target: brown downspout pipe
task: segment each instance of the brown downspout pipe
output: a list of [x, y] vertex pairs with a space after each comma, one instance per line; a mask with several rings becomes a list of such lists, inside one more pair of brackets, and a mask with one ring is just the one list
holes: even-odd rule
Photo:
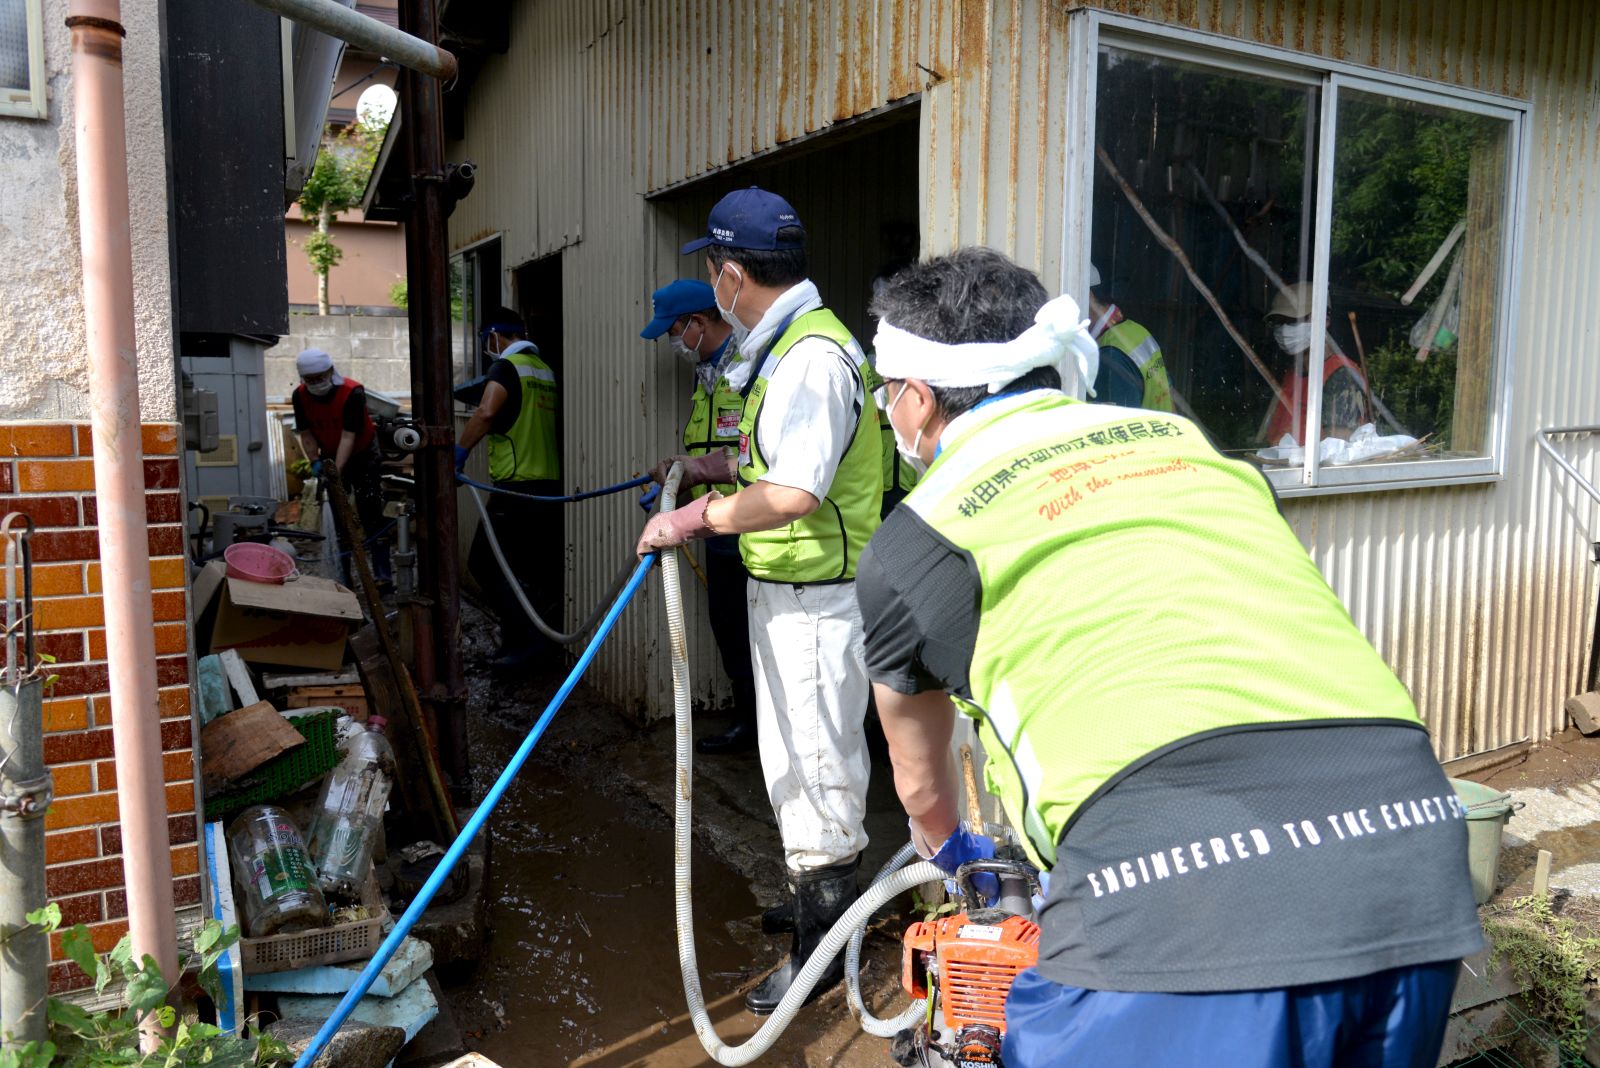
[[73, 102], [75, 114], [77, 192], [94, 453], [94, 465], [115, 761], [128, 915], [134, 958], [154, 957], [169, 985], [179, 980], [172, 877], [157, 696], [156, 660], [141, 437], [124, 99], [122, 38], [118, 0], [70, 0], [67, 24], [71, 29]]

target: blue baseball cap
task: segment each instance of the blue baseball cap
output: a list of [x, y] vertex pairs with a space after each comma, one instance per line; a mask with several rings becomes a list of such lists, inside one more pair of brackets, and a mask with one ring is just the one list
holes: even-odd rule
[[652, 295], [654, 316], [640, 333], [642, 339], [653, 340], [667, 332], [676, 320], [686, 315], [716, 308], [713, 288], [702, 280], [680, 279], [658, 289]]
[[726, 194], [713, 208], [708, 218], [708, 235], [689, 242], [682, 247], [681, 254], [687, 255], [713, 244], [730, 248], [753, 250], [799, 249], [803, 247], [803, 240], [779, 240], [778, 231], [785, 227], [802, 227], [799, 218], [794, 209], [784, 198], [755, 186]]

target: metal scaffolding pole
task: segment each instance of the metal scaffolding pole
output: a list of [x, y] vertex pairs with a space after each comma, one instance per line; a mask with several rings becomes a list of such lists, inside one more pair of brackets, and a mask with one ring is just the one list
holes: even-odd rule
[[378, 55], [386, 57], [406, 68], [446, 81], [456, 77], [458, 63], [453, 55], [437, 46], [432, 34], [425, 40], [389, 27], [334, 0], [253, 0], [261, 7]]
[[[443, 145], [441, 89], [437, 80], [406, 70], [401, 81], [402, 132], [414, 198], [405, 223], [409, 297], [408, 306], [414, 415], [424, 429], [424, 445], [416, 457], [420, 591], [432, 604], [417, 611], [414, 630], [418, 689], [433, 714], [441, 762], [459, 793], [468, 772], [464, 707], [465, 688], [460, 647], [460, 597], [456, 495], [454, 475], [454, 416], [449, 313], [447, 215], [449, 195]], [[401, 0], [401, 29], [432, 45], [438, 39], [437, 0]]]

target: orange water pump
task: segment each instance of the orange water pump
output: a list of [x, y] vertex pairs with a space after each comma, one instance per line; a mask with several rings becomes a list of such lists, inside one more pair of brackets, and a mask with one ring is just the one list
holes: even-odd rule
[[931, 1064], [933, 1054], [960, 1068], [1000, 1064], [1000, 1049], [1005, 1030], [1004, 1004], [1017, 974], [1037, 963], [1040, 928], [1031, 918], [1030, 890], [1038, 888], [1032, 868], [1014, 861], [994, 860], [964, 864], [956, 879], [968, 904], [980, 900], [971, 887], [972, 875], [988, 871], [998, 877], [1000, 892], [996, 907], [977, 908], [910, 925], [903, 939], [902, 986], [912, 998], [928, 998], [940, 1009], [937, 1021], [931, 1011], [924, 1026], [898, 1036], [892, 1054], [901, 1065]]

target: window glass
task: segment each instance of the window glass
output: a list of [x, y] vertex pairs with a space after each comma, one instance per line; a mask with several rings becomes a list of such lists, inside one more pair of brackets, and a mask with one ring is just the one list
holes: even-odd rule
[[1097, 400], [1175, 410], [1200, 422], [1218, 446], [1233, 455], [1254, 455], [1265, 445], [1292, 358], [1276, 344], [1268, 313], [1309, 292], [1315, 216], [1316, 159], [1322, 90], [1317, 86], [1108, 47], [1099, 53], [1091, 255], [1091, 321], [1099, 332], [1102, 368], [1097, 384]]
[[476, 376], [475, 355], [477, 348], [474, 319], [477, 305], [473, 272], [464, 255], [459, 254], [451, 257], [449, 264], [449, 278], [451, 297], [453, 366], [457, 369], [457, 379], [466, 380]]
[[1324, 368], [1346, 382], [1340, 416], [1323, 427], [1325, 437], [1350, 438], [1357, 425], [1374, 424], [1370, 435], [1399, 448], [1348, 449], [1347, 463], [1488, 455], [1501, 286], [1510, 128], [1509, 120], [1342, 88], [1337, 103], [1328, 305], [1331, 335], [1339, 340], [1341, 352], [1330, 352]]
[[0, 89], [26, 90], [30, 89], [28, 17], [26, 0], [0, 0]]

